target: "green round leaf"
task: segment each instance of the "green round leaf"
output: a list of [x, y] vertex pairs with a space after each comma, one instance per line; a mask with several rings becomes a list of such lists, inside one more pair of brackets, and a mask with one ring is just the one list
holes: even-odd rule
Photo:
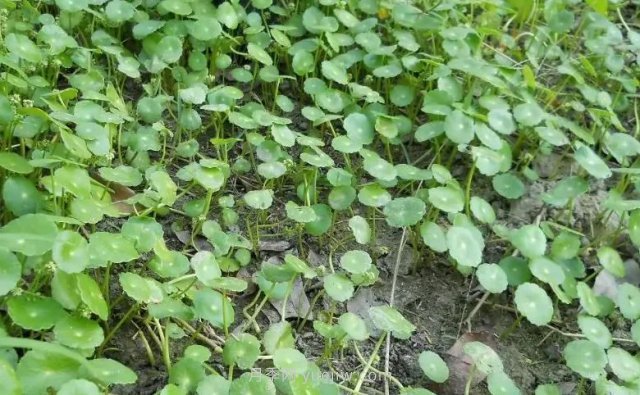
[[42, 53], [36, 44], [25, 35], [22, 34], [8, 33], [5, 38], [4, 43], [7, 49], [18, 57], [32, 63], [40, 63], [42, 60]]
[[635, 357], [625, 350], [618, 347], [612, 347], [607, 352], [608, 361], [612, 371], [619, 379], [625, 382], [632, 382], [636, 380], [640, 377], [640, 362]]
[[121, 231], [122, 236], [133, 241], [137, 251], [142, 252], [150, 252], [156, 244], [156, 242], [162, 239], [164, 232], [162, 226], [154, 219], [150, 217], [130, 217], [123, 225]]
[[588, 191], [588, 183], [583, 179], [577, 176], [571, 176], [559, 181], [552, 190], [542, 195], [542, 198], [544, 202], [557, 207], [565, 206], [570, 200], [574, 199], [584, 193]]
[[294, 337], [293, 339], [291, 324], [286, 321], [281, 321], [271, 325], [267, 331], [264, 334], [262, 341], [266, 352], [272, 355], [278, 348], [290, 348], [294, 346]]
[[86, 0], [55, 0], [56, 4], [61, 10], [71, 12], [76, 12], [81, 11], [88, 7], [90, 1]]
[[625, 318], [632, 320], [637, 320], [640, 316], [640, 289], [632, 284], [624, 283], [618, 287], [618, 294], [616, 299], [616, 303], [622, 314]]
[[551, 254], [555, 259], [562, 260], [567, 260], [575, 257], [578, 253], [581, 245], [580, 238], [576, 235], [572, 233], [566, 232], [560, 232], [554, 239], [551, 248]]
[[470, 208], [473, 216], [481, 222], [487, 224], [491, 224], [496, 221], [496, 216], [494, 211], [491, 205], [485, 200], [477, 196], [473, 196], [470, 200]]
[[332, 139], [331, 145], [336, 151], [349, 154], [350, 153], [355, 153], [359, 152], [362, 148], [362, 144], [358, 142], [351, 140], [348, 136], [342, 135], [336, 137]]
[[532, 258], [532, 259], [529, 265], [530, 270], [533, 275], [541, 281], [551, 285], [559, 285], [565, 281], [565, 273], [562, 267], [553, 261], [543, 256], [539, 256]]
[[98, 358], [87, 361], [84, 367], [94, 378], [105, 385], [120, 384], [131, 384], [135, 383], [137, 379], [137, 375], [130, 369], [117, 361], [105, 358]]
[[230, 382], [222, 376], [216, 375], [209, 375], [199, 382], [196, 391], [196, 395], [229, 395]]
[[134, 6], [128, 2], [123, 0], [111, 0], [105, 8], [105, 14], [110, 21], [117, 23], [122, 23], [130, 19], [134, 16], [136, 10]]
[[[23, 394], [47, 394], [49, 388], [60, 388], [65, 383], [78, 377], [78, 370], [80, 366], [78, 361], [67, 357], [54, 354], [37, 351], [28, 351], [20, 360], [17, 367], [16, 372], [22, 385]], [[47, 372], [46, 376], [43, 372]]]
[[331, 228], [333, 219], [333, 213], [331, 209], [328, 205], [320, 203], [321, 204], [315, 204], [311, 206], [315, 214], [316, 219], [313, 221], [305, 223], [305, 231], [309, 234], [313, 236], [319, 236], [327, 232]]
[[255, 209], [263, 210], [267, 209], [272, 206], [273, 200], [273, 192], [270, 188], [266, 190], [256, 190], [247, 192], [244, 196], [244, 199], [247, 205]]
[[276, 395], [276, 390], [272, 378], [266, 376], [262, 374], [253, 372], [248, 372], [243, 374], [239, 377], [234, 379], [229, 389], [228, 395], [245, 395], [249, 394], [272, 395]]
[[214, 254], [209, 251], [200, 251], [192, 256], [190, 263], [199, 281], [206, 285], [211, 286], [214, 280], [221, 277], [222, 273]]
[[92, 259], [96, 259], [105, 262], [121, 263], [131, 261], [139, 257], [139, 254], [135, 247], [134, 242], [118, 233], [97, 232], [90, 235], [89, 240], [89, 246]]
[[500, 260], [499, 265], [503, 270], [506, 274], [509, 285], [516, 286], [529, 281], [531, 278], [531, 274], [526, 260], [519, 257], [511, 256], [507, 256]]
[[430, 188], [428, 192], [428, 201], [440, 210], [450, 213], [454, 213], [462, 211], [464, 208], [464, 198], [462, 190], [458, 188], [447, 186], [441, 187]]
[[4, 168], [10, 172], [21, 174], [27, 174], [31, 173], [34, 169], [32, 165], [22, 156], [12, 152], [0, 152], [0, 167]]
[[328, 202], [331, 207], [336, 211], [348, 209], [356, 198], [356, 190], [352, 186], [348, 185], [343, 185], [332, 188], [328, 196]]
[[108, 319], [108, 306], [106, 302], [99, 286], [95, 280], [84, 272], [76, 275], [76, 280], [81, 299], [90, 311], [94, 313], [103, 320]]
[[473, 341], [465, 344], [463, 348], [464, 353], [472, 359], [479, 371], [485, 374], [490, 374], [496, 372], [503, 372], [503, 364], [497, 353], [490, 347], [478, 341]]
[[403, 197], [394, 199], [385, 205], [383, 212], [385, 214], [387, 223], [393, 227], [403, 227], [412, 226], [418, 223], [423, 217], [426, 212], [426, 205], [421, 199], [414, 197]]
[[540, 123], [544, 119], [545, 115], [544, 111], [535, 103], [522, 103], [514, 108], [514, 116], [517, 121], [521, 124], [525, 126], [533, 127]]
[[353, 233], [355, 239], [357, 243], [362, 244], [367, 244], [370, 242], [372, 233], [369, 224], [366, 219], [358, 215], [356, 215], [349, 219], [349, 226]]
[[174, 36], [166, 36], [162, 38], [158, 44], [158, 48], [160, 52], [157, 54], [164, 62], [169, 63], [174, 63], [178, 61], [181, 57], [183, 52], [182, 41], [178, 37]]
[[138, 274], [126, 272], [119, 275], [119, 281], [124, 292], [130, 297], [140, 303], [149, 303], [153, 302], [158, 303], [162, 301], [163, 297], [162, 291], [159, 287], [153, 280], [139, 276]]
[[104, 334], [102, 329], [98, 323], [83, 317], [69, 316], [57, 322], [53, 330], [57, 342], [69, 347], [79, 349], [91, 349], [100, 346], [104, 339]]
[[418, 361], [420, 367], [426, 376], [431, 380], [437, 383], [444, 383], [448, 379], [449, 375], [449, 368], [441, 357], [437, 354], [431, 351], [423, 351], [419, 356]]
[[612, 174], [612, 172], [604, 160], [597, 155], [591, 148], [585, 145], [580, 145], [577, 149], [574, 156], [575, 160], [592, 176], [600, 179], [609, 178]]
[[495, 293], [500, 293], [507, 289], [508, 284], [507, 275], [499, 265], [495, 264], [482, 264], [477, 267], [476, 275], [480, 283], [488, 292]]
[[621, 257], [616, 250], [611, 247], [607, 246], [600, 247], [597, 252], [597, 256], [600, 263], [607, 271], [615, 276], [620, 278], [625, 276], [625, 267]]
[[364, 145], [371, 144], [374, 140], [374, 136], [375, 136], [373, 127], [367, 116], [361, 113], [353, 112], [343, 119], [343, 127], [346, 132], [348, 137], [354, 142]]
[[377, 156], [372, 156], [364, 159], [363, 163], [363, 167], [365, 171], [375, 178], [379, 180], [386, 181], [392, 181], [396, 179], [397, 173], [396, 169], [392, 164], [385, 160]]
[[273, 61], [270, 55], [264, 49], [253, 43], [248, 43], [247, 48], [248, 52], [251, 58], [265, 65], [269, 66], [273, 64]]
[[578, 318], [578, 326], [587, 339], [599, 345], [601, 348], [606, 349], [612, 345], [612, 336], [609, 330], [604, 323], [597, 318], [585, 315], [580, 315]]
[[411, 104], [415, 98], [415, 91], [414, 87], [407, 85], [398, 84], [393, 86], [390, 92], [390, 99], [393, 104], [399, 107], [405, 107]]
[[361, 274], [369, 270], [371, 266], [372, 260], [368, 253], [364, 251], [358, 250], [351, 250], [344, 253], [340, 259], [340, 263], [341, 267], [351, 273], [357, 274]]
[[101, 392], [98, 386], [92, 382], [84, 379], [75, 379], [69, 381], [62, 385], [57, 393], [59, 395], [100, 395]]
[[205, 371], [203, 366], [200, 361], [194, 360], [185, 356], [172, 365], [169, 371], [169, 383], [174, 385], [181, 393], [186, 395], [192, 392], [196, 387], [197, 383], [204, 379], [205, 375]]
[[351, 298], [354, 291], [354, 287], [352, 282], [348, 278], [343, 275], [335, 273], [327, 275], [324, 279], [324, 288], [328, 295], [334, 300], [339, 302], [343, 302]]
[[489, 391], [492, 395], [517, 395], [521, 394], [520, 390], [517, 387], [513, 381], [508, 375], [501, 371], [495, 371], [487, 376], [487, 384]]
[[380, 207], [385, 205], [390, 202], [392, 198], [390, 193], [379, 185], [377, 184], [369, 184], [362, 187], [358, 193], [358, 198], [359, 202], [366, 206], [373, 207]]
[[440, 226], [433, 222], [423, 222], [420, 227], [420, 233], [422, 237], [424, 243], [435, 252], [444, 252], [448, 249], [446, 237], [444, 232]]
[[195, 313], [199, 317], [206, 320], [215, 327], [219, 328], [228, 327], [234, 322], [235, 318], [233, 306], [227, 297], [216, 291], [209, 289], [201, 289], [196, 292], [193, 300]]
[[8, 314], [14, 323], [25, 329], [32, 330], [45, 330], [54, 326], [59, 320], [65, 316], [63, 308], [52, 298], [28, 294], [23, 294], [18, 296], [12, 297], [7, 301]]
[[202, 16], [197, 19], [187, 24], [187, 29], [190, 35], [194, 37], [195, 39], [203, 41], [208, 41], [213, 40], [221, 35], [222, 31], [222, 28], [219, 22], [215, 19], [211, 17], [206, 17]]
[[505, 173], [493, 177], [492, 182], [493, 187], [496, 192], [502, 196], [508, 199], [517, 199], [521, 197], [525, 192], [525, 186], [519, 178], [514, 175], [510, 173]]
[[52, 259], [60, 269], [68, 273], [78, 273], [83, 271], [89, 262], [89, 250], [87, 241], [79, 234], [72, 231], [65, 230], [59, 232], [55, 239], [52, 251]]
[[543, 384], [545, 385], [540, 385], [536, 388], [535, 393], [535, 395], [562, 395], [560, 389], [557, 385], [553, 384]]
[[416, 328], [413, 324], [403, 317], [401, 313], [391, 306], [374, 306], [369, 309], [369, 315], [376, 327], [382, 331], [391, 332], [395, 338], [407, 340], [416, 329]]
[[33, 182], [26, 178], [21, 176], [8, 176], [5, 181], [2, 188], [2, 196], [3, 202], [6, 208], [17, 217], [27, 214], [35, 213], [41, 209], [44, 205], [44, 200], [42, 195], [35, 186]]
[[532, 324], [539, 326], [547, 324], [550, 322], [553, 316], [553, 305], [552, 301], [544, 290], [536, 284], [530, 283], [523, 283], [516, 288], [514, 301], [519, 312], [525, 316]]
[[36, 256], [41, 255], [49, 251], [53, 246], [58, 230], [56, 225], [48, 216], [41, 214], [27, 214], [13, 220], [0, 229], [0, 248], [21, 253], [27, 256]]
[[640, 321], [636, 321], [631, 327], [630, 332], [632, 338], [636, 343], [640, 345]]
[[471, 231], [467, 227], [459, 226], [452, 226], [447, 232], [446, 237], [448, 250], [452, 258], [459, 264], [463, 266], [477, 267], [481, 263], [483, 246], [478, 241]]
[[346, 69], [340, 65], [333, 61], [328, 61], [326, 60], [321, 62], [321, 71], [324, 77], [328, 79], [338, 83], [344, 85], [348, 83], [348, 77]]
[[522, 255], [529, 258], [533, 258], [544, 255], [546, 248], [546, 237], [540, 228], [535, 225], [526, 225], [512, 232], [510, 239], [511, 243], [519, 250]]
[[128, 166], [121, 165], [114, 168], [103, 167], [99, 169], [99, 173], [101, 177], [108, 181], [120, 184], [126, 186], [137, 186], [141, 184], [143, 180], [142, 176], [136, 168]]
[[260, 350], [261, 346], [259, 341], [255, 336], [244, 333], [230, 339], [224, 344], [223, 355], [223, 360], [225, 364], [230, 365], [235, 364], [242, 369], [250, 369], [255, 363], [260, 355]]
[[577, 373], [584, 377], [592, 380], [596, 380], [605, 374], [604, 368], [607, 364], [607, 356], [601, 347], [589, 340], [573, 340], [567, 344], [564, 350], [564, 356], [568, 367]]
[[189, 269], [189, 261], [186, 256], [178, 251], [166, 251], [168, 253], [156, 256], [149, 261], [148, 265], [154, 273], [163, 278], [174, 278], [185, 274]]
[[282, 176], [286, 173], [286, 166], [282, 163], [275, 161], [267, 162], [259, 164], [257, 169], [258, 173], [263, 177], [267, 179], [273, 179], [278, 178]]
[[502, 134], [509, 135], [515, 131], [515, 124], [511, 114], [508, 110], [504, 109], [496, 108], [489, 111], [488, 116], [489, 125], [496, 131]]
[[273, 355], [273, 360], [274, 366], [284, 373], [291, 374], [303, 374], [307, 369], [309, 363], [304, 355], [299, 351], [293, 348], [278, 348]]
[[457, 144], [468, 144], [473, 140], [474, 134], [474, 124], [472, 119], [459, 110], [455, 110], [445, 117], [444, 129], [446, 136], [453, 142]]
[[317, 220], [318, 218], [315, 212], [312, 207], [308, 206], [299, 206], [294, 202], [288, 201], [285, 206], [287, 217], [292, 220], [299, 223], [309, 223]]
[[358, 341], [363, 341], [369, 338], [369, 334], [365, 323], [363, 319], [353, 313], [347, 312], [340, 316], [338, 320], [338, 324], [345, 332], [351, 338]]
[[22, 276], [22, 265], [16, 256], [10, 252], [0, 248], [0, 296], [4, 296], [14, 289], [17, 285]]

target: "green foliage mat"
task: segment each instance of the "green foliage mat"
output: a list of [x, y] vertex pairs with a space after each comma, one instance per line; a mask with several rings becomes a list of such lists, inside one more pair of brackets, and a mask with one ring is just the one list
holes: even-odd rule
[[[467, 277], [483, 294], [469, 321], [498, 293], [512, 305], [514, 325], [539, 326], [563, 335], [563, 361], [575, 374], [579, 393], [631, 394], [640, 392], [640, 291], [634, 258], [640, 245], [639, 152], [640, 1], [636, 0], [422, 0], [327, 0], [304, 2], [177, 0], [0, 0], [0, 178], [1, 182], [0, 253], [0, 381], [3, 395], [103, 394], [117, 385], [135, 385], [138, 372], [104, 355], [126, 327], [135, 327], [150, 362], [167, 370], [159, 394], [314, 394], [369, 393], [364, 381], [374, 372], [391, 392], [418, 395], [434, 393], [402, 382], [389, 373], [389, 344], [416, 337], [416, 326], [393, 305], [399, 261], [384, 280], [394, 284], [389, 304], [354, 313], [344, 307], [357, 291], [378, 282], [382, 267], [376, 245], [379, 233], [392, 228], [403, 233], [396, 254], [409, 249]], [[462, 347], [470, 366], [465, 393], [473, 392], [474, 377], [493, 394], [561, 394], [554, 382], [520, 390], [491, 346], [472, 340]], [[445, 388], [450, 375], [458, 374], [434, 350], [414, 350], [425, 388]], [[361, 361], [351, 380], [334, 382], [322, 376], [345, 351]], [[323, 341], [323, 358], [312, 360], [294, 345], [299, 334], [312, 331]], [[306, 259], [310, 243], [322, 247], [326, 259], [319, 263]], [[280, 321], [266, 326], [259, 315], [272, 303]], [[290, 303], [307, 302], [306, 311], [289, 312]], [[285, 241], [283, 248], [269, 244], [268, 235]], [[174, 353], [179, 338], [190, 343]], [[273, 369], [271, 378], [253, 368]], [[513, 218], [516, 207], [527, 216]]]

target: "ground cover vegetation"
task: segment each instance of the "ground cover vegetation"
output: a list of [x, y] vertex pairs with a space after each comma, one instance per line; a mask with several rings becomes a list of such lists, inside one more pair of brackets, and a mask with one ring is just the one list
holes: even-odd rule
[[[554, 395], [564, 393], [631, 394], [640, 393], [640, 270], [635, 260], [640, 244], [640, 148], [639, 135], [640, 3], [636, 0], [353, 0], [216, 2], [204, 0], [0, 0], [0, 385], [2, 394], [266, 394], [474, 393]], [[559, 347], [556, 371], [567, 370], [563, 383], [551, 375], [522, 383], [492, 341], [481, 341], [471, 329], [492, 310], [511, 323], [497, 338], [508, 342], [521, 331], [537, 331], [529, 351], [548, 341]], [[432, 340], [422, 323], [447, 301], [432, 295], [409, 314], [399, 300], [410, 292], [399, 282], [428, 274], [420, 293], [447, 281], [459, 284], [469, 296], [449, 353]], [[411, 358], [420, 375], [403, 378], [389, 361], [401, 353]], [[358, 296], [383, 284], [387, 291], [379, 303], [362, 302]], [[156, 369], [151, 383], [142, 366]]]

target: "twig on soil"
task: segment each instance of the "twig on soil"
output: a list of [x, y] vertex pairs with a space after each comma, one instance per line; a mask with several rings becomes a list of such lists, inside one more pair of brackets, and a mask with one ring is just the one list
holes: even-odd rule
[[[406, 234], [407, 230], [406, 227], [403, 230], [399, 246], [397, 251], [396, 260], [394, 267], [389, 301], [389, 305], [393, 306], [398, 273], [402, 254], [406, 240]], [[384, 371], [385, 375], [384, 386], [385, 392], [384, 390], [385, 395], [389, 395], [389, 383], [387, 377], [389, 374], [390, 348], [391, 348], [391, 336], [388, 332], [386, 341], [385, 358]]]
[[485, 302], [489, 296], [490, 294], [489, 292], [485, 292], [479, 301], [474, 308], [467, 317], [465, 321], [467, 325], [468, 331], [469, 333], [472, 330], [471, 321], [478, 312]]
[[[578, 333], [563, 332], [563, 331], [550, 325], [545, 325], [545, 327], [549, 328], [550, 332], [536, 345], [539, 346], [545, 342], [552, 333], [557, 333], [561, 335], [566, 337], [579, 338], [586, 338], [586, 335]], [[630, 343], [634, 344], [636, 343], [633, 339], [621, 338], [613, 337], [612, 340], [623, 343]]]
[[463, 307], [461, 316], [460, 321], [458, 325], [458, 329], [456, 337], [456, 339], [460, 337], [461, 333], [462, 324], [464, 323], [464, 319], [469, 299], [469, 298], [471, 294], [473, 283], [473, 278], [476, 274], [473, 274], [471, 279], [470, 280], [469, 285], [465, 299], [465, 302]]
[[190, 333], [192, 336], [210, 346], [214, 351], [220, 351], [222, 346], [225, 342], [218, 342], [198, 332], [197, 330], [187, 323], [181, 320], [177, 320], [178, 325]]

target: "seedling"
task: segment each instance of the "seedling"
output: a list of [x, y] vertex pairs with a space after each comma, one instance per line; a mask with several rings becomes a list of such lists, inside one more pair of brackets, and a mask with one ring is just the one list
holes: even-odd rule
[[[419, 319], [398, 304], [400, 264], [410, 256], [413, 275], [433, 275], [436, 264], [466, 276], [465, 293], [484, 292], [466, 322], [498, 304], [514, 321], [500, 341], [519, 326], [535, 325], [554, 334], [581, 392], [624, 393], [637, 391], [640, 369], [631, 344], [640, 343], [640, 289], [634, 281], [633, 248], [640, 246], [638, 62], [640, 51], [636, 1], [466, 2], [447, 0], [438, 3], [360, 0], [280, 3], [267, 0], [209, 2], [202, 0], [123, 1], [56, 0], [36, 3], [0, 0], [0, 303], [7, 315], [0, 328], [0, 375], [7, 394], [93, 394], [113, 392], [116, 384], [136, 386], [137, 374], [117, 361], [139, 358], [118, 346], [123, 335], [138, 343], [152, 366], [159, 354], [166, 371], [156, 392], [163, 395], [184, 394], [369, 393], [367, 374], [374, 371], [385, 383], [385, 393], [433, 394], [396, 379], [391, 347], [424, 335]], [[469, 395], [475, 378], [483, 378], [490, 394], [559, 394], [559, 387], [552, 383], [529, 388], [509, 377], [496, 350], [474, 340], [463, 347], [470, 368], [463, 380]], [[458, 369], [431, 350], [417, 350], [413, 356], [429, 380], [446, 386]], [[362, 363], [352, 380], [327, 380], [322, 375], [342, 369], [343, 354]], [[384, 304], [358, 306], [365, 291], [378, 292], [380, 282], [392, 286]], [[297, 348], [307, 338], [318, 339], [320, 352]], [[273, 368], [277, 378], [255, 370]]]

